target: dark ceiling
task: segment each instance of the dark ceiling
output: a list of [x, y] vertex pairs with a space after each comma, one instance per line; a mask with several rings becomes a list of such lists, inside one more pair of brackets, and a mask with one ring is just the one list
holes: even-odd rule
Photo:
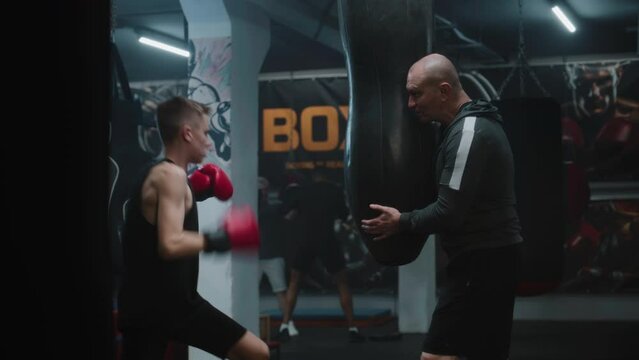
[[[637, 22], [639, 14], [639, 0], [573, 0], [563, 1], [558, 4], [570, 15], [578, 30], [572, 34], [565, 30], [550, 11], [552, 2], [547, 0], [522, 0], [522, 8], [525, 43], [528, 57], [565, 56], [637, 52]], [[490, 1], [435, 1], [434, 6], [435, 13], [458, 25], [461, 30], [469, 37], [480, 41], [499, 54], [505, 57], [512, 56], [517, 49], [518, 41], [519, 9], [517, 0], [492, 0]]]
[[[558, 2], [574, 20], [578, 29], [576, 33], [568, 33], [550, 12], [551, 0], [521, 0], [526, 54], [529, 59], [556, 57], [586, 56], [590, 57], [623, 56], [638, 56], [637, 27], [639, 16], [639, 0], [567, 0]], [[271, 19], [271, 46], [262, 68], [262, 73], [300, 70], [344, 68], [344, 60], [339, 36], [336, 0], [243, 0], [260, 6]], [[515, 59], [518, 46], [519, 0], [433, 0], [433, 9], [436, 16], [434, 49], [451, 57], [462, 63], [483, 64], [505, 64]], [[113, 34], [131, 81], [144, 81], [186, 78], [187, 60], [137, 43], [133, 28], [145, 28], [160, 32], [183, 41], [185, 37], [185, 20], [178, 0], [114, 0], [113, 11], [115, 29]]]

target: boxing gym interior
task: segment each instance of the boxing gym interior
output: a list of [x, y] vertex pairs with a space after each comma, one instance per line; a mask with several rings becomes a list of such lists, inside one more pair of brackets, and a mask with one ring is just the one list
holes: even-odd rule
[[[361, 221], [372, 216], [368, 203], [391, 203], [404, 211], [426, 207], [433, 199], [434, 180], [430, 162], [437, 146], [438, 132], [434, 127], [419, 127], [408, 108], [405, 78], [410, 65], [428, 53], [442, 53], [455, 64], [462, 87], [472, 99], [485, 99], [500, 110], [514, 159], [514, 185], [523, 241], [522, 271], [516, 289], [509, 360], [579, 359], [639, 359], [639, 3], [635, 0], [406, 0], [117, 0], [79, 11], [73, 27], [65, 25], [66, 32], [84, 40], [81, 70], [91, 74], [76, 104], [84, 101], [96, 124], [77, 122], [82, 130], [91, 125], [91, 139], [64, 152], [104, 155], [107, 161], [82, 173], [104, 189], [78, 188], [90, 200], [76, 203], [86, 208], [74, 255], [61, 254], [58, 261], [38, 250], [41, 268], [31, 268], [28, 283], [19, 285], [41, 311], [14, 327], [21, 336], [50, 339], [46, 350], [83, 349], [83, 358], [120, 360], [123, 345], [119, 321], [118, 293], [124, 271], [121, 238], [132, 180], [145, 163], [163, 158], [163, 146], [155, 117], [158, 104], [178, 95], [210, 106], [208, 136], [213, 145], [204, 162], [216, 164], [229, 174], [235, 191], [229, 202], [210, 198], [198, 204], [200, 230], [216, 228], [231, 204], [248, 205], [259, 218], [263, 247], [254, 251], [200, 255], [198, 289], [202, 297], [267, 343], [271, 359], [291, 360], [418, 359], [445, 277], [448, 259], [436, 234], [423, 234], [386, 247], [361, 230]], [[306, 262], [295, 252], [304, 235], [294, 220], [277, 211], [291, 191], [309, 186], [319, 177], [339, 188], [347, 215], [323, 214], [332, 221], [332, 238], [341, 253], [336, 260], [320, 250]], [[292, 268], [304, 268], [287, 333], [283, 334], [281, 296], [290, 285]], [[340, 263], [352, 301], [353, 323], [360, 336], [351, 337], [334, 274], [335, 262]], [[214, 356], [176, 341], [168, 345], [164, 360], [210, 359]], [[280, 285], [261, 264], [263, 259], [280, 259]], [[48, 270], [74, 274], [71, 282], [46, 281]], [[39, 322], [40, 314], [49, 321], [34, 334], [25, 324]], [[58, 300], [57, 291], [78, 293], [74, 301]], [[72, 191], [61, 184], [61, 194]]]

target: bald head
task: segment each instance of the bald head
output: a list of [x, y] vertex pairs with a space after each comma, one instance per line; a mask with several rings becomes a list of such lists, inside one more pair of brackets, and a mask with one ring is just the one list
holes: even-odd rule
[[458, 74], [452, 62], [444, 56], [439, 54], [430, 54], [420, 59], [410, 68], [409, 73], [413, 73], [413, 75], [419, 78], [428, 85], [432, 85], [436, 86], [443, 82], [449, 83], [453, 90], [460, 91], [461, 87]]
[[470, 100], [461, 85], [458, 74], [452, 62], [444, 56], [439, 54], [431, 54], [422, 58], [411, 66], [408, 72], [406, 87], [409, 96], [408, 107], [414, 110], [422, 122], [436, 121], [445, 125], [452, 120], [462, 104]]

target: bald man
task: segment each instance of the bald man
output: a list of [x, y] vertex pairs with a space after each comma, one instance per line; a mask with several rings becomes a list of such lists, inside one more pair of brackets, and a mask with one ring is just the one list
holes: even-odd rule
[[362, 229], [379, 241], [401, 231], [438, 234], [449, 261], [446, 271], [448, 279], [441, 293], [423, 344], [421, 359], [508, 359], [515, 290], [521, 258], [521, 228], [515, 207], [513, 158], [510, 146], [502, 127], [502, 119], [495, 107], [483, 100], [471, 100], [462, 88], [455, 66], [444, 55], [432, 54], [419, 60], [410, 68], [407, 78], [408, 106], [415, 111], [420, 122], [427, 123], [434, 121], [441, 124], [441, 142], [436, 154], [435, 178], [438, 185], [437, 200], [424, 208], [402, 213], [395, 208], [374, 204], [369, 207], [380, 212], [377, 218], [362, 220]]

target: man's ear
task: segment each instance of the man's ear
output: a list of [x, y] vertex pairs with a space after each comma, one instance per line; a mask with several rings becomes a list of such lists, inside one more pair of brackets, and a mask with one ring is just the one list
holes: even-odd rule
[[452, 91], [452, 87], [449, 83], [445, 82], [442, 82], [439, 86], [440, 98], [443, 102], [449, 99], [451, 95]]

